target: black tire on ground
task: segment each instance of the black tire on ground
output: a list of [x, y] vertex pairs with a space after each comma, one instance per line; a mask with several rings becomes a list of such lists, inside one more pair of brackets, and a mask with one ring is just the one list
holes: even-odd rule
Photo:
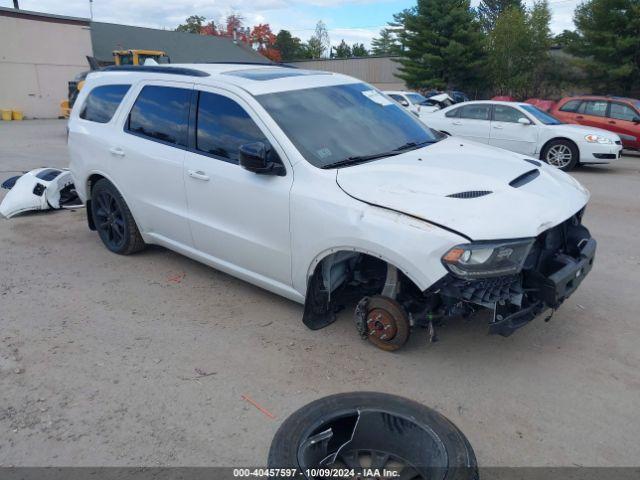
[[96, 182], [91, 191], [91, 212], [96, 229], [104, 245], [112, 252], [123, 255], [128, 255], [143, 250], [146, 245], [142, 238], [132, 215], [122, 196], [111, 182], [105, 179], [101, 179]]
[[[576, 167], [579, 161], [579, 152], [575, 144], [570, 141], [562, 139], [559, 139], [550, 141], [543, 149], [540, 158], [549, 165], [555, 166], [561, 170], [565, 171], [569, 171]], [[566, 157], [570, 154], [570, 158]]]
[[[314, 468], [309, 465], [300, 465], [298, 458], [299, 447], [311, 435], [324, 430], [325, 424], [333, 418], [343, 418], [352, 413], [357, 415], [361, 411], [381, 409], [384, 413], [384, 423], [389, 425], [389, 432], [406, 438], [405, 448], [411, 451], [421, 447], [411, 441], [411, 432], [415, 433], [416, 427], [424, 427], [435, 441], [445, 452], [446, 466], [435, 473], [431, 479], [464, 480], [478, 479], [477, 461], [473, 449], [464, 434], [448, 419], [434, 410], [418, 403], [398, 396], [375, 392], [354, 392], [328, 396], [310, 403], [295, 412], [285, 420], [276, 433], [271, 444], [268, 459], [269, 468]], [[430, 456], [434, 451], [428, 446], [430, 442], [421, 443], [424, 450], [424, 458], [436, 458]], [[372, 443], [378, 443], [387, 436], [384, 431], [372, 436]], [[402, 418], [412, 420], [413, 428], [405, 428]], [[414, 476], [410, 474], [405, 477], [412, 479], [425, 478], [418, 473]], [[331, 447], [335, 448], [342, 443], [337, 442]], [[394, 446], [389, 445], [388, 453]]]

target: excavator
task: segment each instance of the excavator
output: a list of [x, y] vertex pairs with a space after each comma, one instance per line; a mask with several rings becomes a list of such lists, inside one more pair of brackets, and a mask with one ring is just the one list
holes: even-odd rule
[[105, 62], [102, 64], [93, 57], [87, 57], [90, 69], [79, 74], [73, 80], [68, 82], [68, 98], [60, 102], [61, 113], [61, 117], [69, 118], [70, 112], [77, 97], [84, 84], [86, 77], [90, 72], [98, 69], [108, 64], [123, 65], [143, 65], [149, 58], [158, 64], [166, 64], [171, 62], [165, 51], [156, 50], [128, 49], [126, 50], [115, 50], [112, 52], [113, 56], [113, 62]]

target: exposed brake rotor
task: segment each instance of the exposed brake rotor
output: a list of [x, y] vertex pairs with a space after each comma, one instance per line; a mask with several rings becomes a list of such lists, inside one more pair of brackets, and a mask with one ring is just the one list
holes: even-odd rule
[[366, 306], [366, 321], [365, 325], [366, 329], [363, 336], [379, 348], [388, 351], [396, 350], [405, 344], [409, 337], [410, 331], [410, 324], [408, 316], [400, 304], [396, 301], [388, 297], [382, 296], [373, 296], [368, 299]]

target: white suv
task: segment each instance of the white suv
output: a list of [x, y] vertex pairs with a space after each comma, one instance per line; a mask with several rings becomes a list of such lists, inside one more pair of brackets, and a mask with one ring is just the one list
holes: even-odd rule
[[485, 307], [494, 311], [489, 332], [507, 335], [548, 308], [557, 308], [575, 289], [592, 267], [596, 244], [580, 220], [590, 194], [567, 174], [521, 155], [438, 134], [373, 87], [343, 75], [273, 66], [223, 64], [126, 67], [112, 67], [89, 75], [68, 122], [71, 169], [79, 196], [86, 202], [90, 228], [97, 230], [106, 247], [115, 253], [130, 254], [150, 243], [164, 246], [305, 305], [302, 321], [313, 330], [330, 324], [340, 306], [357, 301], [355, 320], [359, 333], [383, 349], [393, 350], [405, 343], [413, 325], [431, 327], [453, 316], [468, 315]]

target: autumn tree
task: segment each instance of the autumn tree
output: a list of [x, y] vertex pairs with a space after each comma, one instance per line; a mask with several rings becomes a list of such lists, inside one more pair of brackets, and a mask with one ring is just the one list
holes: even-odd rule
[[281, 62], [282, 58], [280, 53], [275, 46], [276, 37], [272, 32], [270, 26], [267, 24], [260, 24], [252, 28], [250, 35], [250, 43], [259, 53], [275, 62]]

